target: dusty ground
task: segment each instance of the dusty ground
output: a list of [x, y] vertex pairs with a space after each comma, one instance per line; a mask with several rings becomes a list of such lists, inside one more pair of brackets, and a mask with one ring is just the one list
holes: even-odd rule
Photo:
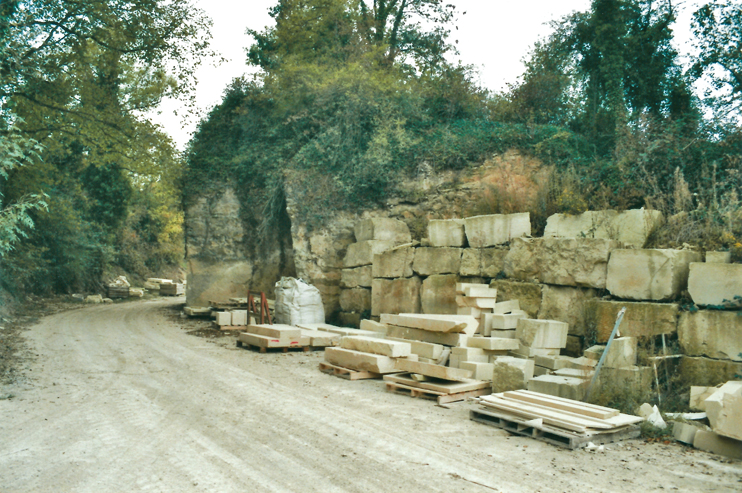
[[649, 443], [637, 440], [609, 446], [605, 452], [568, 451], [527, 438], [515, 437], [468, 419], [469, 403], [452, 404], [448, 410], [428, 401], [387, 393], [379, 380], [350, 382], [318, 372], [322, 352], [261, 354], [236, 348], [232, 337], [207, 338], [212, 332], [196, 330], [199, 323], [176, 316], [181, 300], [164, 299], [88, 307], [45, 317], [24, 334], [31, 357], [24, 360], [23, 378], [0, 388], [0, 452], [0, 492], [55, 491], [86, 492], [151, 491], [193, 492], [270, 491], [385, 491], [508, 491], [741, 491], [742, 464], [673, 444]]

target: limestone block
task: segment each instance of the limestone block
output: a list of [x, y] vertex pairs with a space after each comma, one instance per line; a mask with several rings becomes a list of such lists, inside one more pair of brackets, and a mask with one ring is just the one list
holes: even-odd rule
[[484, 335], [488, 337], [502, 338], [511, 339], [516, 339], [516, 329], [508, 330], [503, 330], [495, 329], [497, 330], [484, 331]]
[[387, 333], [388, 337], [393, 338], [412, 340], [455, 347], [465, 345], [468, 336], [462, 333], [451, 333], [431, 332], [426, 330], [404, 327], [393, 325], [388, 325]]
[[368, 371], [383, 374], [396, 372], [396, 359], [385, 356], [339, 348], [329, 347], [325, 349], [325, 361], [333, 365], [359, 371]]
[[493, 393], [496, 393], [527, 388], [526, 387], [529, 381], [533, 378], [534, 366], [534, 361], [529, 359], [524, 359], [506, 356], [496, 358], [493, 362], [493, 372], [492, 376], [493, 388]]
[[679, 309], [678, 304], [670, 304], [606, 301], [599, 300], [591, 300], [586, 303], [587, 310], [586, 315], [588, 325], [596, 328], [598, 342], [603, 343], [607, 341], [614, 327], [618, 313], [622, 307], [627, 307], [619, 329], [621, 335], [635, 337], [648, 337], [663, 334], [671, 334], [676, 332], [678, 323]]
[[459, 307], [471, 307], [481, 309], [486, 309], [491, 310], [495, 307], [496, 303], [496, 298], [484, 298], [456, 295], [456, 302]]
[[397, 370], [414, 373], [445, 380], [456, 381], [465, 381], [471, 378], [473, 373], [468, 370], [457, 369], [434, 364], [415, 362], [403, 359], [398, 359], [396, 366]]
[[340, 295], [340, 302], [341, 310], [345, 312], [356, 312], [361, 313], [371, 309], [371, 290], [364, 288], [354, 288], [352, 289], [342, 289]]
[[344, 327], [350, 327], [357, 328], [361, 322], [361, 318], [362, 314], [357, 312], [337, 312], [337, 319], [338, 323]]
[[232, 326], [232, 316], [231, 312], [223, 311], [225, 312], [214, 312], [216, 324], [220, 326]]
[[421, 303], [422, 313], [427, 314], [458, 314], [458, 307], [456, 303], [456, 284], [458, 280], [458, 275], [433, 275], [423, 280], [421, 291]]
[[528, 239], [518, 238], [512, 240], [510, 250], [505, 259], [504, 272], [510, 278], [526, 281], [536, 281], [555, 285], [589, 287], [601, 289], [605, 288], [608, 262], [611, 252], [620, 248], [622, 244], [616, 240], [593, 239], [584, 238], [576, 239], [540, 238]]
[[372, 266], [369, 265], [350, 269], [343, 269], [341, 272], [341, 277], [340, 286], [346, 288], [353, 288], [362, 287], [371, 288], [373, 278], [372, 271]]
[[372, 271], [373, 278], [405, 278], [413, 276], [412, 264], [415, 254], [415, 249], [411, 247], [403, 247], [390, 250], [374, 255]]
[[579, 378], [584, 380], [592, 379], [595, 371], [592, 370], [564, 368], [562, 369], [556, 370], [552, 373], [557, 376]]
[[378, 354], [395, 358], [406, 357], [411, 354], [411, 345], [406, 342], [392, 341], [384, 339], [375, 338], [360, 336], [349, 336], [341, 338], [340, 347], [344, 349], [348, 349], [367, 353]]
[[605, 349], [605, 345], [596, 345], [592, 346], [584, 351], [584, 357], [588, 358], [597, 362], [601, 357]]
[[698, 430], [695, 435], [693, 445], [695, 448], [734, 459], [742, 460], [742, 441], [718, 435], [712, 431], [702, 430]]
[[734, 297], [742, 297], [742, 264], [700, 263], [691, 263], [688, 284], [688, 290], [694, 302], [699, 305], [722, 305], [732, 303], [734, 307], [742, 304], [742, 299]]
[[678, 339], [684, 354], [691, 356], [707, 356], [712, 358], [738, 361], [742, 361], [742, 319], [737, 312], [730, 312], [714, 310], [702, 310], [695, 312], [682, 312], [678, 326]]
[[611, 226], [616, 233], [612, 238], [617, 240], [627, 245], [631, 245], [638, 248], [644, 247], [650, 235], [660, 226], [664, 223], [664, 217], [661, 211], [640, 209], [634, 209], [621, 212], [614, 219]]
[[577, 400], [579, 401], [583, 400], [588, 385], [586, 381], [580, 378], [551, 375], [542, 375], [529, 380], [527, 388], [532, 391], [569, 399]]
[[300, 328], [289, 325], [281, 324], [275, 324], [271, 325], [267, 324], [258, 324], [254, 325], [248, 325], [246, 331], [249, 333], [281, 340], [297, 339], [301, 338], [301, 332]]
[[627, 299], [640, 300], [667, 300], [677, 297], [688, 285], [689, 264], [701, 260], [701, 254], [687, 250], [655, 249], [645, 249], [643, 250], [617, 250], [612, 253], [608, 266], [608, 276], [606, 286], [613, 296]]
[[522, 319], [528, 318], [526, 311], [518, 310], [511, 313], [503, 314], [492, 313], [494, 314], [487, 313], [483, 314], [483, 318], [485, 331], [488, 330], [509, 330], [516, 329], [518, 325], [518, 321]]
[[697, 357], [683, 356], [680, 361], [677, 372], [680, 376], [680, 383], [685, 386], [702, 386], [713, 387], [739, 377], [742, 373], [742, 363], [725, 360], [719, 360], [702, 357]]
[[705, 409], [710, 425], [715, 432], [721, 435], [738, 440], [742, 440], [742, 408], [742, 381], [729, 381], [723, 385], [704, 401]]
[[612, 228], [612, 223], [618, 214], [616, 210], [605, 210], [601, 211], [588, 211], [581, 214], [555, 214], [547, 218], [547, 223], [544, 232], [543, 238], [591, 238], [614, 239]]
[[385, 335], [387, 329], [387, 325], [379, 322], [367, 319], [365, 319], [360, 321], [360, 329], [369, 331], [378, 332]]
[[731, 263], [731, 252], [726, 251], [707, 251], [705, 254], [705, 263], [720, 263], [724, 264], [727, 263]]
[[434, 247], [460, 247], [464, 246], [466, 237], [464, 231], [464, 220], [460, 219], [449, 219], [447, 220], [430, 220], [428, 224], [428, 236], [430, 241], [430, 245]]
[[582, 369], [591, 370], [596, 367], [598, 362], [594, 360], [584, 357], [579, 357], [577, 358], [568, 358], [564, 360], [564, 367], [569, 368]]
[[501, 248], [467, 248], [463, 250], [460, 273], [463, 276], [481, 276], [489, 278], [495, 277], [503, 270], [505, 257], [509, 249]]
[[373, 264], [374, 259], [374, 255], [387, 251], [395, 246], [395, 242], [388, 240], [367, 240], [348, 245], [345, 258], [343, 264], [345, 268], [350, 268]]
[[482, 249], [466, 248], [462, 250], [462, 254], [459, 273], [463, 276], [482, 276]]
[[711, 396], [717, 389], [716, 387], [698, 386], [691, 386], [690, 391], [689, 408], [692, 410], [705, 411], [705, 399]]
[[372, 316], [378, 316], [382, 313], [389, 313], [393, 314], [404, 313], [420, 313], [420, 297], [421, 283], [420, 278], [416, 277], [409, 278], [389, 280], [385, 279], [374, 279], [372, 286]]
[[537, 318], [558, 320], [569, 324], [569, 334], [584, 336], [585, 332], [588, 327], [586, 315], [586, 307], [588, 301], [598, 296], [598, 291], [591, 288], [580, 288], [560, 286], [554, 286], [544, 285], [542, 291], [542, 303]]
[[443, 345], [424, 342], [411, 340], [399, 339], [400, 338], [387, 337], [388, 340], [406, 342], [411, 345], [411, 353], [417, 355], [421, 358], [424, 358], [432, 360], [439, 360], [443, 353], [444, 347]]
[[639, 367], [635, 366], [624, 368], [611, 368], [603, 367], [596, 382], [597, 387], [609, 386], [615, 389], [619, 389], [628, 394], [646, 394], [651, 391], [654, 379], [654, 375], [652, 367]]
[[308, 343], [301, 345], [305, 345], [318, 348], [334, 346], [338, 344], [342, 336], [339, 334], [323, 331], [304, 329], [300, 329], [301, 331], [302, 339], [309, 339]]
[[342, 336], [361, 336], [383, 338], [384, 335], [374, 331], [360, 330], [356, 328], [339, 327], [334, 325], [326, 324], [309, 324], [304, 323], [296, 325], [300, 328], [311, 330], [328, 332], [341, 335]]
[[535, 358], [535, 364], [552, 370], [557, 370], [565, 368], [569, 368], [569, 362], [573, 359], [566, 356], [559, 355], [553, 356], [543, 356], [537, 355]]
[[543, 375], [547, 375], [551, 374], [551, 370], [547, 368], [536, 365], [534, 367], [534, 377], [535, 377]]
[[440, 274], [458, 274], [460, 269], [462, 249], [448, 247], [428, 248], [422, 247], [416, 249], [413, 264], [413, 271], [419, 275], [426, 276]]
[[380, 218], [378, 217], [361, 220], [356, 223], [354, 230], [357, 242], [361, 242], [369, 240], [375, 240], [390, 241], [398, 244], [411, 243], [411, 235], [408, 226], [403, 222], [399, 220], [390, 218]]
[[516, 331], [516, 336], [524, 345], [537, 348], [547, 348], [552, 349], [565, 348], [568, 331], [568, 324], [559, 321], [551, 320], [523, 319], [519, 319]]
[[692, 424], [676, 421], [673, 425], [673, 435], [676, 440], [686, 444], [693, 445], [695, 436], [700, 429], [699, 427]]
[[463, 361], [458, 364], [460, 369], [472, 371], [473, 375], [472, 378], [478, 380], [487, 381], [491, 381], [492, 379], [494, 368], [494, 364], [490, 363], [480, 362]]
[[519, 345], [518, 349], [509, 351], [513, 356], [519, 356], [525, 358], [533, 358], [540, 355], [551, 356], [557, 355], [560, 353], [560, 349], [545, 348], [535, 347], [528, 346], [519, 341]]
[[238, 341], [246, 345], [264, 348], [289, 347], [300, 347], [302, 344], [302, 337], [292, 338], [275, 338], [268, 336], [245, 332], [241, 332], [238, 337]]
[[486, 350], [499, 351], [504, 351], [517, 349], [519, 347], [517, 339], [485, 337], [470, 337], [467, 342], [468, 347], [481, 348]]
[[244, 326], [248, 325], [248, 312], [245, 310], [231, 310], [232, 319], [230, 325], [239, 326]]
[[636, 365], [637, 339], [632, 337], [621, 337], [619, 338], [614, 338], [607, 353], [603, 364], [605, 368], [624, 368]]
[[530, 213], [517, 213], [519, 214], [497, 215], [487, 215], [470, 217], [465, 219], [465, 230], [467, 239], [470, 247], [477, 248], [483, 248], [508, 243], [511, 239], [531, 234]]
[[542, 301], [542, 285], [533, 283], [502, 280], [493, 280], [489, 286], [498, 289], [498, 302], [518, 300], [519, 308], [527, 313], [530, 318], [536, 318], [540, 309]]
[[465, 360], [475, 361], [477, 357], [482, 357], [486, 356], [484, 349], [477, 347], [471, 347], [467, 345], [462, 347], [455, 347], [451, 349], [451, 354]]

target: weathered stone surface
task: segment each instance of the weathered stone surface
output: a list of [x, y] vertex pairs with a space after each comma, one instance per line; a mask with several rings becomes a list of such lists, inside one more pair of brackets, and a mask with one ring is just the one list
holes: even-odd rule
[[370, 289], [373, 280], [372, 271], [372, 266], [364, 266], [350, 269], [343, 269], [341, 272], [341, 279], [340, 283], [341, 287], [346, 288], [366, 287]]
[[447, 367], [440, 365], [418, 362], [403, 359], [399, 359], [396, 364], [396, 368], [401, 371], [415, 373], [445, 380], [458, 381], [465, 381], [471, 378], [473, 373], [470, 371]]
[[717, 389], [716, 387], [695, 386], [691, 386], [690, 391], [689, 408], [692, 410], [701, 411], [705, 411], [705, 399], [711, 396]]
[[338, 348], [329, 347], [325, 349], [325, 361], [331, 364], [345, 368], [360, 371], [368, 371], [383, 374], [396, 372], [396, 359], [385, 356]]
[[419, 275], [426, 276], [440, 274], [458, 274], [460, 270], [462, 249], [458, 248], [441, 247], [437, 248], [428, 248], [422, 247], [416, 249], [413, 264], [413, 271]]
[[724, 436], [738, 440], [742, 440], [742, 408], [742, 381], [731, 381], [724, 384], [705, 400], [705, 409], [712, 429], [717, 433]]
[[580, 336], [568, 335], [567, 340], [566, 346], [563, 351], [565, 355], [577, 357], [583, 354], [584, 344], [584, 339]]
[[465, 231], [469, 246], [473, 248], [483, 248], [508, 243], [511, 239], [531, 234], [530, 213], [517, 213], [519, 214], [497, 215], [487, 215], [470, 217], [465, 219]]
[[466, 239], [464, 231], [464, 220], [460, 219], [449, 219], [447, 220], [430, 220], [428, 224], [428, 235], [431, 247], [463, 247]]
[[402, 357], [408, 357], [411, 353], [411, 345], [406, 342], [392, 341], [383, 339], [359, 336], [351, 336], [347, 337], [343, 337], [340, 342], [340, 347], [346, 349], [369, 353], [378, 354], [395, 358]]
[[742, 363], [725, 360], [718, 360], [701, 357], [693, 357], [685, 356], [680, 359], [680, 363], [678, 367], [678, 372], [681, 382], [684, 386], [703, 386], [712, 387], [739, 378], [736, 376], [742, 374]]
[[421, 297], [421, 303], [422, 313], [427, 314], [457, 314], [458, 308], [455, 300], [456, 296], [456, 284], [458, 281], [458, 275], [432, 275], [424, 280], [422, 284]]
[[742, 264], [704, 263], [691, 263], [688, 284], [688, 290], [694, 302], [699, 305], [718, 305], [731, 304], [739, 306], [742, 302], [738, 297], [742, 297]]
[[412, 340], [440, 345], [456, 347], [465, 345], [468, 336], [462, 333], [450, 333], [432, 332], [424, 330], [393, 325], [389, 325], [387, 331], [387, 336], [390, 338]]
[[528, 390], [579, 401], [583, 400], [588, 383], [580, 378], [551, 375], [543, 375], [534, 378], [529, 381], [527, 386]]
[[663, 214], [658, 211], [640, 209], [624, 211], [620, 213], [614, 210], [590, 211], [577, 215], [557, 214], [549, 216], [543, 237], [566, 238], [593, 238], [618, 240], [626, 244], [639, 248], [643, 247], [649, 236], [663, 221]]
[[646, 337], [664, 334], [673, 334], [677, 329], [677, 323], [679, 312], [678, 304], [645, 303], [592, 300], [587, 302], [587, 320], [588, 326], [595, 327], [597, 334], [597, 342], [603, 343], [608, 340], [615, 324], [618, 313], [622, 307], [626, 307], [626, 311], [619, 329], [622, 336]]
[[470, 337], [467, 342], [467, 345], [473, 348], [479, 348], [487, 350], [502, 351], [513, 350], [519, 347], [517, 339], [504, 338], [482, 337]]
[[742, 441], [733, 439], [727, 437], [721, 436], [714, 432], [701, 429], [696, 432], [693, 444], [695, 448], [734, 459], [742, 460]]
[[443, 345], [419, 341], [400, 339], [391, 337], [387, 337], [388, 340], [407, 342], [411, 347], [411, 353], [423, 358], [434, 360], [440, 359], [443, 353], [444, 347]]
[[726, 251], [707, 251], [705, 254], [705, 263], [721, 263], [723, 264], [727, 263], [731, 263], [731, 252]]
[[298, 340], [301, 336], [301, 330], [297, 327], [284, 324], [257, 324], [255, 325], [249, 325], [246, 330], [249, 333], [272, 338], [279, 339], [283, 341], [292, 340]]
[[356, 312], [361, 313], [371, 309], [371, 290], [366, 288], [354, 288], [352, 289], [342, 289], [340, 295], [340, 302], [341, 310], [345, 312]]
[[472, 371], [473, 375], [473, 378], [477, 380], [488, 381], [492, 380], [494, 368], [493, 363], [479, 362], [463, 361], [458, 364], [460, 369]]
[[372, 315], [378, 316], [382, 313], [389, 313], [393, 314], [406, 313], [420, 313], [420, 297], [421, 283], [420, 278], [416, 277], [409, 278], [392, 280], [382, 279], [374, 279], [372, 286]]
[[403, 222], [397, 219], [376, 217], [362, 220], [357, 222], [355, 226], [354, 231], [357, 242], [361, 242], [369, 240], [375, 240], [390, 241], [398, 244], [411, 243], [411, 235], [408, 226]]
[[673, 436], [676, 440], [686, 444], [693, 445], [694, 439], [697, 432], [700, 428], [689, 423], [684, 423], [679, 421], [673, 422]]
[[489, 313], [483, 314], [484, 330], [486, 331], [499, 330], [508, 330], [517, 329], [519, 319], [529, 318], [526, 312], [521, 310], [518, 310], [514, 312], [505, 314]]
[[534, 366], [534, 361], [529, 359], [524, 359], [507, 356], [497, 357], [493, 362], [493, 373], [492, 377], [493, 385], [493, 393], [496, 393], [527, 388], [526, 387], [529, 381], [533, 378]]
[[532, 318], [536, 318], [540, 309], [542, 301], [542, 285], [534, 283], [503, 280], [493, 280], [489, 286], [498, 289], [498, 301], [505, 301], [518, 300], [520, 309], [524, 311]]
[[687, 287], [689, 267], [689, 263], [701, 260], [701, 253], [686, 250], [653, 249], [644, 250], [616, 250], [612, 252], [608, 266], [608, 274], [606, 286], [612, 295], [625, 299], [662, 301], [675, 298]]
[[231, 325], [238, 326], [244, 326], [248, 325], [249, 318], [247, 310], [233, 310], [231, 312], [232, 316]]
[[413, 273], [412, 266], [415, 253], [415, 249], [411, 247], [403, 247], [394, 249], [378, 254], [374, 255], [372, 273], [374, 278], [403, 278], [412, 277]]
[[460, 268], [460, 274], [463, 276], [482, 276], [482, 249], [465, 248], [462, 253]]
[[505, 257], [508, 253], [508, 249], [502, 248], [467, 248], [463, 250], [461, 262], [461, 268], [460, 272], [462, 276], [480, 276], [490, 278], [497, 276], [503, 270]]
[[395, 246], [395, 242], [390, 240], [368, 240], [351, 244], [348, 246], [344, 262], [344, 267], [349, 268], [367, 265], [372, 265], [374, 260], [374, 255], [387, 251]]
[[637, 339], [633, 337], [616, 337], [612, 342], [604, 360], [603, 364], [605, 368], [623, 368], [632, 367], [636, 364], [637, 354]]
[[683, 312], [680, 316], [678, 327], [678, 339], [684, 354], [691, 356], [706, 356], [717, 359], [724, 359], [742, 362], [742, 319], [737, 312], [731, 312], [712, 310], [701, 310], [696, 312]]
[[232, 325], [232, 313], [227, 311], [222, 312], [215, 312], [215, 323], [220, 326], [228, 326]]
[[386, 324], [371, 320], [367, 319], [363, 319], [365, 320], [361, 320], [360, 326], [360, 330], [366, 330], [374, 332], [378, 332], [382, 334], [386, 333], [387, 328]]
[[520, 319], [517, 324], [516, 335], [517, 339], [527, 346], [537, 348], [541, 348], [556, 349], [565, 347], [568, 333], [568, 324], [558, 321], [552, 320]]
[[611, 368], [603, 367], [600, 372], [595, 385], [597, 388], [608, 389], [612, 392], [617, 390], [623, 393], [646, 396], [651, 392], [654, 378], [653, 367], [639, 367], [635, 366], [624, 368]]
[[557, 285], [589, 287], [601, 289], [605, 288], [608, 262], [611, 252], [621, 247], [621, 243], [614, 240], [594, 239], [569, 239], [543, 238], [529, 239], [517, 238], [512, 240], [510, 250], [505, 259], [504, 272], [508, 277], [525, 281], [539, 281], [544, 283]]
[[598, 295], [598, 291], [591, 288], [578, 288], [559, 286], [554, 286], [544, 285], [542, 291], [542, 302], [537, 318], [558, 320], [569, 324], [569, 334], [584, 336], [587, 327], [586, 310], [587, 302]]

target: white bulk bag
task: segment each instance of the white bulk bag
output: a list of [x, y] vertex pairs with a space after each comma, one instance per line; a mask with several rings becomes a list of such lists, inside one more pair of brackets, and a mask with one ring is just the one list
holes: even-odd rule
[[275, 323], [293, 325], [300, 324], [325, 323], [324, 309], [319, 289], [306, 283], [302, 280], [288, 277], [284, 277], [275, 284]]

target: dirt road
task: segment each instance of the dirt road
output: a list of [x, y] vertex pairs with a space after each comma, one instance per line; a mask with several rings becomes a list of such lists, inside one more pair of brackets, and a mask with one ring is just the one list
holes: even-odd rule
[[317, 368], [322, 352], [261, 354], [236, 348], [232, 337], [210, 340], [189, 335], [175, 316], [178, 300], [159, 300], [89, 307], [47, 317], [27, 332], [29, 347], [36, 356], [27, 371], [32, 378], [23, 388], [10, 389], [16, 397], [0, 401], [0, 492], [117, 492], [136, 491], [197, 492], [265, 492], [509, 491], [738, 491], [742, 488], [742, 465], [677, 445], [649, 444], [637, 440], [609, 446], [605, 452], [567, 451], [528, 438], [519, 438], [468, 420], [469, 403], [452, 404], [448, 410], [428, 401], [387, 393], [380, 381], [351, 382], [320, 373]]

